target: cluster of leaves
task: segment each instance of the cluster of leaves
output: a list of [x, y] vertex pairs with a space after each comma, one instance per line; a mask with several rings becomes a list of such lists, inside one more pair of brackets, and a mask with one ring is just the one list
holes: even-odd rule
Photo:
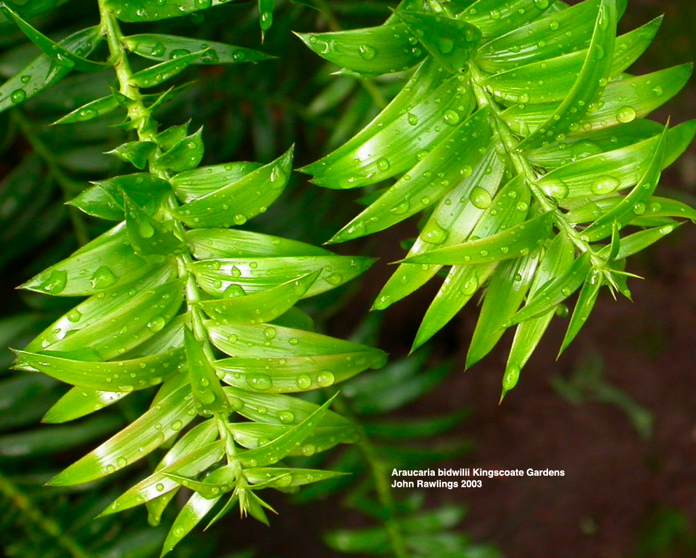
[[[219, 108], [229, 131], [223, 153], [239, 147], [247, 121], [260, 160], [271, 161], [297, 121], [330, 132], [326, 145], [337, 150], [303, 169], [320, 185], [334, 190], [370, 186], [369, 207], [330, 240], [339, 243], [379, 231], [424, 212], [420, 235], [374, 304], [380, 310], [410, 294], [451, 265], [413, 345], [424, 344], [480, 291], [484, 302], [466, 365], [472, 365], [491, 350], [507, 328], [517, 326], [502, 388], [510, 390], [553, 317], [576, 290], [581, 290], [562, 348], [566, 347], [587, 319], [603, 284], [629, 297], [624, 261], [696, 215], [684, 204], [654, 195], [661, 171], [684, 151], [696, 132], [694, 122], [668, 128], [644, 118], [679, 91], [692, 71], [686, 65], [639, 77], [624, 73], [656, 36], [659, 20], [617, 38], [615, 30], [626, 0], [588, 0], [571, 7], [557, 0], [404, 0], [383, 26], [340, 32], [333, 13], [383, 14], [384, 4], [311, 1], [279, 4], [287, 15], [319, 9], [334, 32], [299, 35], [310, 49], [342, 68], [336, 78], [321, 69], [307, 88], [324, 87], [306, 106], [289, 98], [288, 89], [305, 86], [301, 72], [283, 82], [282, 95], [272, 96], [271, 71], [255, 73], [253, 89], [243, 78], [220, 81], [247, 111], [196, 102], [195, 86], [169, 87], [184, 72], [220, 64], [272, 62], [265, 52], [181, 35], [229, 0], [98, 0], [99, 24], [52, 39], [38, 29], [69, 6], [65, 0], [39, 0], [20, 4], [0, 3], [0, 45], [12, 49], [0, 58], [0, 112], [15, 109], [0, 116], [0, 149], [6, 149], [18, 129], [34, 150], [0, 183], [0, 267], [21, 260], [70, 220], [80, 247], [70, 256], [75, 238], [57, 242], [24, 273], [51, 265], [22, 286], [32, 311], [0, 323], [0, 331], [42, 332], [17, 353], [16, 368], [27, 373], [0, 379], [0, 430], [29, 427], [58, 396], [62, 382], [74, 386], [46, 412], [44, 429], [2, 435], [0, 459], [47, 455], [117, 432], [125, 422], [111, 405], [127, 408], [129, 425], [50, 481], [62, 492], [85, 482], [98, 483], [147, 456], [152, 473], [114, 500], [103, 516], [145, 504], [152, 524], [158, 524], [177, 493], [184, 504], [170, 531], [159, 530], [167, 553], [209, 514], [214, 522], [235, 507], [265, 523], [268, 505], [258, 494], [264, 487], [290, 493], [314, 482], [301, 493], [305, 500], [359, 483], [355, 505], [384, 524], [376, 529], [331, 534], [326, 540], [339, 551], [448, 556], [491, 556], [450, 530], [462, 516], [459, 507], [423, 513], [421, 501], [390, 502], [382, 490], [385, 466], [420, 466], [424, 459], [458, 455], [467, 445], [422, 448], [401, 443], [448, 432], [460, 415], [395, 423], [369, 418], [407, 406], [445, 376], [446, 366], [421, 375], [426, 354], [347, 383], [342, 399], [328, 397], [333, 386], [386, 361], [380, 350], [314, 333], [312, 319], [295, 304], [345, 284], [373, 264], [370, 258], [340, 256], [299, 241], [238, 229], [254, 217], [282, 235], [319, 222], [319, 193], [311, 192], [311, 206], [294, 196], [292, 205], [279, 199], [291, 180], [293, 149], [267, 164], [241, 162], [199, 167], [214, 138], [184, 124], [161, 128], [156, 119], [191, 109], [197, 117]], [[32, 524], [63, 548], [54, 523], [31, 512], [15, 478], [0, 476], [0, 503], [18, 511], [0, 530]], [[235, 7], [235, 33], [250, 23], [265, 36], [278, 13], [274, 0]], [[319, 452], [359, 438], [367, 441], [342, 453], [331, 466], [354, 477], [327, 471]], [[130, 552], [131, 537], [122, 537], [122, 549], [93, 546], [107, 524], [101, 522], [84, 542], [91, 553]], [[55, 120], [56, 127], [38, 128], [21, 109], [39, 95], [38, 118]], [[19, 30], [42, 54], [14, 43]], [[280, 125], [265, 102], [288, 111]], [[144, 33], [141, 25], [161, 20], [159, 33]], [[328, 114], [343, 102], [349, 108], [335, 121]], [[274, 28], [297, 25], [293, 17], [276, 19]], [[84, 503], [88, 514], [112, 494]], [[375, 106], [393, 94], [395, 99], [378, 115]], [[328, 409], [332, 402], [358, 423]], [[212, 81], [220, 74], [209, 68], [202, 78]], [[398, 93], [401, 72], [412, 75]], [[359, 475], [368, 465], [374, 474], [366, 481]], [[85, 190], [81, 179], [97, 179]]]
[[[362, 432], [359, 445], [348, 446], [331, 458], [329, 468], [351, 473], [308, 488], [293, 498], [298, 502], [307, 503], [333, 495], [341, 495], [344, 506], [358, 511], [376, 525], [357, 529], [336, 529], [323, 536], [329, 546], [338, 552], [365, 555], [387, 555], [432, 558], [461, 557], [496, 558], [501, 555], [492, 547], [473, 544], [470, 538], [454, 529], [465, 516], [464, 506], [454, 504], [426, 510], [423, 492], [391, 489], [393, 469], [426, 469], [446, 460], [455, 459], [472, 451], [472, 443], [467, 439], [456, 435], [454, 441], [446, 441], [468, 415], [467, 410], [422, 418], [412, 417], [389, 418], [393, 413], [405, 410], [416, 401], [425, 397], [448, 377], [452, 367], [449, 361], [434, 367], [429, 366], [430, 355], [424, 352], [393, 362], [378, 371], [371, 371], [347, 381], [342, 387], [337, 406], [357, 424]], [[371, 329], [382, 320], [372, 318], [359, 333], [360, 340], [366, 342], [365, 336], [377, 333]], [[305, 458], [308, 466], [327, 466], [326, 454]]]
[[[3, 107], [18, 105], [71, 72], [116, 72], [117, 84], [109, 94], [80, 106], [55, 123], [64, 124], [92, 120], [120, 110], [127, 115], [120, 128], [137, 132], [137, 139], [115, 147], [110, 153], [141, 171], [100, 180], [69, 202], [83, 213], [118, 224], [21, 286], [25, 289], [58, 297], [88, 297], [49, 326], [16, 355], [15, 369], [41, 373], [74, 386], [45, 414], [44, 422], [61, 423], [89, 415], [140, 390], [159, 386], [148, 411], [48, 483], [58, 487], [92, 482], [123, 469], [163, 446], [169, 449], [152, 474], [117, 498], [105, 511], [105, 515], [146, 503], [153, 525], [182, 486], [194, 491], [177, 517], [163, 546], [169, 551], [220, 502], [211, 524], [235, 507], [266, 523], [267, 504], [256, 494], [265, 487], [289, 492], [340, 473], [292, 467], [281, 461], [288, 456], [314, 454], [344, 442], [354, 442], [358, 433], [351, 423], [328, 408], [290, 395], [333, 385], [369, 368], [383, 366], [386, 356], [379, 350], [311, 332], [311, 318], [293, 306], [300, 300], [338, 287], [370, 267], [372, 259], [343, 257], [303, 243], [233, 228], [266, 211], [286, 187], [292, 168], [292, 149], [269, 164], [233, 163], [198, 168], [205, 154], [201, 128], [190, 134], [187, 123], [160, 131], [152, 115], [175, 90], [143, 94], [141, 90], [159, 87], [191, 65], [260, 61], [269, 57], [258, 51], [170, 35], [146, 34], [122, 36], [118, 21], [147, 21], [181, 14], [178, 3], [159, 5], [154, 13], [127, 3], [100, 3], [101, 25], [74, 33], [57, 44], [4, 4], [1, 10], [43, 53], [1, 87]], [[128, 53], [157, 62], [133, 73]], [[111, 54], [105, 63], [88, 58], [105, 41]], [[192, 11], [212, 6], [191, 2]]]
[[411, 78], [395, 98], [369, 125], [338, 149], [304, 169], [319, 186], [340, 189], [374, 185], [397, 176], [396, 184], [382, 188], [369, 206], [330, 240], [338, 243], [381, 231], [417, 213], [426, 212], [418, 238], [373, 305], [382, 310], [421, 287], [445, 266], [451, 266], [416, 335], [414, 350], [440, 330], [478, 292], [484, 292], [481, 313], [468, 353], [467, 366], [473, 365], [490, 351], [508, 328], [516, 327], [503, 382], [503, 394], [514, 387], [523, 368], [555, 314], [575, 291], [580, 290], [561, 350], [565, 349], [587, 320], [603, 285], [630, 298], [624, 261], [676, 229], [682, 219], [696, 219], [696, 211], [682, 203], [654, 195], [662, 170], [677, 159], [694, 138], [696, 124], [691, 121], [671, 128], [644, 118], [682, 89], [693, 69], [688, 64], [638, 77], [625, 72], [650, 44], [660, 25], [659, 19], [617, 38], [617, 23], [626, 7], [626, 0], [587, 0], [571, 7], [555, 0], [453, 0], [449, 2], [404, 0], [383, 26], [300, 36], [310, 49], [341, 68], [340, 73], [364, 78], [416, 68]]

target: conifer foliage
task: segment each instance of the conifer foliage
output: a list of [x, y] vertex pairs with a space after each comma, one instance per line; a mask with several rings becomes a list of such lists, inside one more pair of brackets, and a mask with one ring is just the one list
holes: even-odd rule
[[603, 285], [630, 298], [624, 261], [696, 216], [694, 210], [680, 202], [654, 195], [662, 170], [676, 160], [693, 140], [696, 124], [692, 121], [671, 127], [645, 118], [681, 90], [693, 71], [690, 63], [638, 77], [625, 72], [649, 46], [660, 27], [660, 18], [617, 38], [617, 23], [626, 8], [627, 0], [587, 0], [572, 6], [553, 0], [404, 1], [381, 27], [301, 35], [308, 48], [342, 68], [341, 73], [366, 77], [415, 69], [410, 80], [388, 106], [357, 135], [330, 154], [303, 169], [319, 186], [338, 189], [362, 187], [396, 179], [375, 201], [334, 236], [330, 242], [342, 242], [381, 231], [413, 215], [425, 212], [425, 222], [415, 243], [375, 301], [374, 308], [384, 309], [415, 291], [447, 266], [446, 278], [426, 314], [413, 344], [415, 350], [428, 340], [480, 291], [484, 294], [481, 314], [467, 356], [468, 367], [480, 360], [495, 346], [507, 328], [516, 328], [503, 381], [503, 394], [515, 386], [521, 371], [553, 317], [573, 293], [580, 290], [561, 350], [565, 349], [587, 320]]

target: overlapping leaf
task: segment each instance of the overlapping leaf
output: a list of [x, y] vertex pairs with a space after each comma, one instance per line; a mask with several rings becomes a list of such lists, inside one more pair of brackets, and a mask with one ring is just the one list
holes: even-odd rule
[[[330, 240], [337, 243], [377, 232], [434, 206], [405, 259], [379, 295], [373, 307], [383, 309], [418, 289], [444, 266], [452, 266], [418, 332], [414, 347], [420, 346], [451, 319], [480, 290], [486, 295], [467, 363], [472, 365], [490, 350], [507, 328], [519, 323], [504, 380], [504, 391], [511, 389], [558, 306], [584, 284], [563, 348], [587, 319], [602, 284], [628, 295], [623, 260], [674, 230], [678, 217], [691, 218], [694, 210], [670, 200], [664, 204], [654, 198], [660, 171], [680, 157], [695, 136], [693, 121], [669, 129], [643, 118], [680, 91], [691, 74], [692, 65], [683, 65], [642, 76], [624, 73], [655, 38], [660, 19], [616, 38], [617, 23], [626, 8], [626, 0], [587, 0], [571, 7], [561, 2], [480, 0], [441, 7], [404, 1], [384, 26], [363, 30], [364, 42], [379, 48], [361, 50], [358, 31], [303, 36], [309, 47], [327, 60], [354, 72], [372, 76], [416, 65], [416, 70], [404, 88], [372, 123], [341, 148], [303, 169], [317, 185], [336, 189], [372, 185], [395, 176], [396, 182]], [[424, 60], [407, 57], [409, 42]], [[447, 97], [448, 83], [456, 83], [456, 97]], [[627, 225], [643, 228], [621, 238]], [[425, 112], [432, 100], [438, 101], [435, 113]]]

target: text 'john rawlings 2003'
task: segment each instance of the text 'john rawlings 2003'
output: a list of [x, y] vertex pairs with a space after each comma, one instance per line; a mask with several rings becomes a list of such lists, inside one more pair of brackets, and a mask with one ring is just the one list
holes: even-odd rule
[[[501, 477], [565, 477], [565, 471], [557, 469], [536, 469], [532, 468], [522, 469], [498, 469], [468, 468], [456, 469], [447, 468], [441, 469], [392, 469], [392, 488], [444, 488], [448, 489], [463, 488], [480, 488], [483, 484], [482, 477], [490, 478]], [[402, 477], [411, 477], [408, 480]]]

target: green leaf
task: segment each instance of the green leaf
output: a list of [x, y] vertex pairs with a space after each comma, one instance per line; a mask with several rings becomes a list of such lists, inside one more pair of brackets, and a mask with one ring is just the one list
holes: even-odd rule
[[[488, 122], [491, 111], [484, 109], [475, 113], [470, 117], [440, 144], [422, 158], [417, 164], [364, 211], [337, 233], [329, 242], [333, 243], [342, 242], [385, 229], [423, 210], [446, 194], [449, 186], [454, 187], [469, 176], [461, 173], [462, 168], [474, 169], [485, 156], [479, 151], [491, 141], [493, 133]], [[460, 154], [457, 158], [449, 156], [453, 152]], [[440, 180], [433, 180], [432, 176], [437, 176]], [[459, 115], [454, 119], [459, 121]]]
[[251, 259], [246, 258], [205, 260], [191, 264], [189, 268], [193, 273], [199, 286], [207, 293], [217, 297], [225, 297], [225, 291], [232, 285], [240, 285], [247, 295], [260, 292], [314, 272], [320, 272], [316, 280], [303, 296], [310, 297], [338, 287], [369, 269], [376, 260], [369, 258], [351, 258], [343, 256], [328, 255], [322, 256], [265, 257]]
[[163, 545], [161, 556], [163, 556], [171, 551], [178, 543], [183, 538], [209, 513], [218, 501], [220, 497], [212, 499], [207, 499], [195, 492], [189, 499], [180, 512], [174, 522]]
[[262, 33], [262, 43], [265, 36], [265, 32], [271, 28], [273, 21], [273, 13], [275, 6], [275, 0], [258, 0], [259, 14], [259, 22]]
[[127, 396], [130, 392], [103, 391], [80, 388], [72, 388], [51, 407], [46, 413], [42, 420], [45, 423], [61, 423], [77, 419], [97, 411], [122, 399]]
[[230, 0], [179, 0], [175, 3], [163, 3], [157, 0], [107, 0], [105, 4], [116, 16], [120, 20], [126, 22], [145, 22], [176, 17], [180, 17], [191, 13], [208, 9], [211, 7], [228, 3]]
[[324, 415], [333, 401], [334, 396], [303, 420], [288, 430], [282, 435], [266, 444], [254, 449], [235, 454], [233, 460], [240, 463], [245, 467], [262, 467], [276, 463], [286, 456], [303, 442], [315, 427], [319, 425]]
[[668, 128], [666, 127], [659, 140], [645, 173], [638, 184], [614, 207], [598, 219], [582, 232], [583, 236], [592, 241], [600, 240], [611, 234], [614, 226], [621, 228], [628, 223], [637, 215], [642, 215], [646, 209], [645, 203], [650, 197], [656, 188], [660, 177], [666, 148]]
[[[540, 18], [522, 27], [492, 40], [480, 49], [476, 61], [479, 66], [487, 72], [496, 73], [517, 68], [537, 61], [544, 60], [570, 53], [587, 47], [591, 39], [600, 0], [587, 0], [559, 13]], [[625, 7], [625, 0], [620, 3]]]
[[179, 432], [181, 428], [190, 422], [194, 417], [187, 412], [193, 408], [192, 396], [188, 387], [184, 386], [164, 399], [161, 403], [149, 410], [123, 430], [49, 481], [50, 486], [68, 486], [85, 483], [108, 475], [146, 456]]
[[[560, 201], [562, 206], [570, 206], [577, 198], [586, 200], [601, 196], [607, 196], [637, 183], [644, 174], [664, 130], [663, 128], [660, 134], [643, 141], [618, 149], [584, 158], [560, 167], [545, 175], [537, 184], [545, 192], [559, 191], [565, 194]], [[696, 122], [690, 121], [675, 127], [667, 132], [666, 142], [665, 167], [675, 161], [686, 149], [693, 139], [696, 129]]]
[[432, 56], [449, 71], [453, 73], [459, 71], [473, 57], [481, 38], [481, 31], [476, 27], [460, 19], [452, 19], [440, 14], [428, 14], [405, 11], [396, 11], [396, 15], [403, 21], [411, 32], [416, 36], [427, 51]]
[[663, 126], [655, 121], [639, 119], [632, 122], [614, 127], [592, 131], [588, 133], [567, 138], [562, 142], [558, 142], [546, 147], [528, 152], [527, 157], [532, 164], [552, 171], [562, 166], [603, 153], [618, 150], [641, 142], [661, 134], [663, 130]]
[[215, 414], [227, 414], [231, 412], [231, 407], [217, 377], [216, 372], [204, 348], [204, 344], [198, 340], [190, 329], [185, 328], [185, 345], [190, 385], [193, 395], [196, 409], [198, 413], [207, 416]]
[[358, 73], [374, 75], [404, 71], [420, 62], [425, 56], [425, 51], [417, 46], [417, 39], [403, 22], [376, 27], [324, 33], [295, 33], [309, 49], [330, 62]]
[[187, 137], [190, 121], [179, 125], [171, 126], [160, 133], [155, 137], [154, 141], [162, 150], [166, 152]]
[[[354, 188], [379, 182], [408, 170], [430, 155], [437, 144], [445, 140], [456, 128], [458, 124], [467, 118], [474, 105], [474, 98], [471, 88], [465, 86], [467, 77], [458, 74], [448, 78], [426, 96], [422, 96], [410, 105], [401, 105], [398, 117], [387, 123], [376, 133], [349, 151], [341, 150], [340, 156], [330, 155], [318, 163], [324, 163], [318, 172], [311, 171], [315, 175], [311, 181], [322, 187], [338, 189]], [[428, 166], [435, 160], [433, 155]], [[308, 167], [302, 171], [310, 172]]]
[[[491, 147], [473, 168], [470, 175], [442, 198], [423, 228], [418, 238], [409, 251], [409, 256], [422, 254], [441, 247], [451, 246], [464, 241], [469, 237], [494, 197], [501, 183], [505, 170], [505, 163], [496, 152], [495, 148]], [[413, 292], [436, 274], [441, 266], [428, 264], [416, 265], [405, 263], [400, 265], [378, 296], [373, 307], [377, 309], [384, 309], [394, 302]], [[518, 205], [526, 214], [528, 202], [521, 198]]]
[[183, 486], [194, 491], [204, 498], [209, 499], [217, 498], [235, 488], [235, 482], [240, 468], [228, 465], [225, 465], [213, 471], [201, 481], [197, 481], [184, 476], [178, 475], [171, 473], [165, 473], [167, 477], [171, 478]]
[[237, 357], [215, 361], [215, 370], [223, 374], [222, 379], [225, 383], [239, 388], [272, 393], [285, 393], [300, 392], [327, 387], [343, 381], [369, 368], [379, 368], [385, 364], [384, 354], [379, 350], [365, 348], [358, 352], [313, 356], [309, 361], [307, 357], [262, 358], [256, 357]]
[[559, 137], [578, 130], [580, 126], [579, 122], [602, 93], [611, 75], [611, 68], [615, 45], [617, 18], [616, 0], [601, 0], [592, 40], [588, 49], [585, 62], [571, 91], [551, 117], [518, 145], [518, 149], [524, 150], [539, 146], [545, 142], [553, 142]]
[[206, 54], [195, 60], [193, 64], [223, 64], [264, 61], [273, 58], [273, 56], [251, 49], [210, 41], [202, 41], [198, 39], [160, 34], [140, 34], [124, 37], [123, 42], [129, 51], [148, 59], [164, 61], [190, 54], [194, 52], [205, 51]]
[[150, 156], [156, 151], [157, 147], [156, 143], [145, 141], [134, 141], [122, 145], [107, 153], [112, 154], [125, 162], [129, 162], [142, 171], [147, 166]]
[[[85, 309], [91, 310], [90, 306], [101, 303], [104, 308], [93, 318], [87, 314], [82, 314], [81, 305], [77, 307], [77, 313], [71, 312], [61, 319], [48, 335], [41, 334], [39, 343], [52, 352], [60, 351], [65, 356], [88, 360], [82, 355], [83, 351], [95, 357], [89, 360], [110, 360], [146, 341], [164, 327], [180, 309], [183, 299], [183, 283], [179, 280], [174, 280], [152, 289], [146, 289], [136, 292], [136, 288], [128, 289], [126, 296], [119, 296], [118, 291], [111, 300], [104, 304], [108, 299], [99, 298]], [[121, 305], [115, 306], [114, 301], [120, 301]], [[32, 351], [38, 348], [31, 343]], [[72, 333], [66, 336], [67, 331]]]
[[0, 3], [0, 9], [8, 19], [12, 20], [21, 30], [43, 53], [54, 61], [57, 65], [70, 70], [74, 69], [83, 72], [100, 72], [112, 67], [110, 64], [91, 61], [76, 54], [66, 47], [54, 42], [34, 28], [13, 11], [4, 3]]
[[[224, 325], [213, 322], [206, 322], [206, 327], [211, 342], [219, 349], [230, 356], [239, 358], [244, 357], [291, 358], [300, 357], [318, 357], [339, 354], [362, 353], [368, 350], [374, 352], [363, 345], [324, 335], [276, 325], [244, 325], [236, 324]], [[378, 351], [382, 359], [385, 353]]]
[[576, 336], [587, 320], [594, 306], [599, 294], [600, 289], [603, 283], [602, 278], [602, 273], [598, 271], [594, 271], [588, 275], [581, 290], [559, 353], [559, 355], [564, 351]]
[[589, 253], [587, 252], [575, 260], [566, 273], [554, 279], [541, 288], [527, 304], [508, 322], [508, 327], [538, 316], [554, 308], [575, 292], [583, 283], [587, 277], [591, 266]]
[[165, 195], [171, 191], [168, 182], [150, 173], [136, 173], [116, 177], [102, 181], [94, 182], [95, 186], [88, 188], [68, 203], [86, 213], [103, 219], [120, 221], [125, 218], [124, 205], [124, 192], [130, 198], [150, 216], [155, 213]]
[[346, 473], [335, 471], [329, 471], [313, 469], [272, 467], [268, 468], [259, 467], [244, 470], [244, 475], [247, 481], [253, 485], [264, 483], [274, 488], [284, 489], [290, 487], [301, 486], [345, 475]]
[[290, 309], [297, 302], [303, 298], [321, 272], [317, 271], [254, 294], [246, 295], [241, 287], [235, 288], [234, 284], [228, 287], [226, 294], [232, 298], [197, 302], [197, 306], [204, 310], [209, 316], [221, 324], [236, 323], [243, 323], [253, 324], [271, 321]]
[[[103, 295], [96, 295], [87, 299], [65, 314], [42, 332], [25, 349], [35, 353], [44, 350], [51, 350], [57, 342], [62, 351], [76, 350], [91, 346], [83, 334], [81, 341], [83, 345], [74, 345], [68, 344], [66, 349], [66, 343], [81, 330], [90, 327], [94, 327], [98, 330], [102, 328], [107, 329], [109, 320], [112, 313], [117, 311], [130, 302], [137, 292], [129, 285], [112, 290], [107, 297]], [[139, 287], [143, 291], [157, 287], [175, 278], [175, 270], [170, 267], [162, 267], [151, 271], [143, 280]], [[106, 360], [118, 356], [117, 351], [110, 351], [111, 356], [104, 359], [95, 355], [94, 360]], [[161, 330], [163, 325], [159, 320], [154, 323], [152, 328]]]
[[125, 208], [126, 228], [128, 235], [129, 242], [136, 254], [147, 260], [149, 256], [155, 256], [155, 263], [169, 257], [182, 253], [185, 248], [184, 243], [162, 224], [150, 216], [131, 199], [125, 192], [123, 196]]
[[[366, 126], [343, 145], [328, 155], [316, 162], [301, 168], [300, 171], [314, 175], [315, 179], [332, 174], [333, 165], [343, 160], [357, 150], [370, 139], [377, 135], [382, 129], [391, 124], [401, 117], [403, 111], [424, 97], [430, 97], [442, 83], [449, 76], [438, 63], [429, 58], [424, 61], [417, 69], [414, 74], [391, 102]], [[410, 117], [411, 127], [418, 125], [418, 116], [412, 113]]]
[[207, 50], [200, 51], [180, 56], [145, 69], [133, 74], [130, 78], [133, 84], [141, 88], [147, 88], [154, 87], [163, 83], [174, 77], [203, 57], [209, 55]]
[[[534, 318], [529, 319], [519, 324], [516, 329], [506, 366], [506, 371], [504, 377], [504, 393], [515, 386], [512, 380], [516, 381], [519, 377], [520, 372], [536, 348], [555, 313], [555, 308], [551, 308], [546, 313]], [[574, 260], [574, 246], [565, 234], [558, 234], [550, 244], [540, 263], [529, 290], [528, 300], [533, 299], [539, 290], [550, 281], [566, 274]]]
[[148, 263], [134, 253], [129, 243], [124, 224], [120, 224], [89, 243], [61, 262], [50, 267], [22, 285], [21, 288], [56, 296], [81, 296], [90, 295], [128, 284], [140, 278], [152, 269]]
[[[0, 88], [0, 111], [16, 106], [49, 88], [71, 72], [69, 68], [57, 65], [51, 57], [42, 54], [30, 63], [20, 72], [4, 83]], [[94, 26], [72, 34], [59, 43], [66, 50], [85, 54], [91, 53], [100, 41], [100, 27]]]
[[248, 231], [232, 229], [213, 228], [211, 229], [197, 229], [186, 231], [186, 240], [194, 257], [199, 260], [247, 257], [301, 257], [328, 256], [333, 254], [327, 250], [305, 243], [279, 237]]
[[189, 170], [198, 166], [203, 158], [204, 152], [204, 147], [202, 139], [202, 126], [198, 131], [180, 141], [160, 156], [157, 160], [157, 165], [162, 168], [177, 172]]
[[[587, 49], [558, 57], [536, 62], [489, 77], [482, 84], [503, 101], [510, 103], [545, 103], [563, 100], [570, 92], [588, 55]], [[617, 38], [614, 58], [611, 66], [610, 77], [615, 78], [628, 68], [647, 48], [654, 38], [660, 26], [662, 19], [661, 17], [640, 28]], [[543, 87], [538, 86], [543, 82]]]
[[[131, 488], [114, 501], [101, 515], [107, 515], [119, 512], [156, 499], [178, 488], [179, 484], [166, 475], [172, 473], [189, 477], [194, 476], [214, 465], [225, 456], [224, 441], [220, 440], [211, 443], [209, 433], [201, 432], [200, 425], [194, 428], [171, 449], [165, 457], [166, 465]], [[201, 444], [196, 444], [193, 433], [200, 434]], [[207, 424], [214, 424], [214, 421], [208, 421]]]
[[[625, 259], [643, 250], [677, 229], [681, 225], [677, 223], [673, 223], [649, 229], [643, 230], [628, 236], [621, 238], [619, 249], [613, 259], [618, 260]], [[608, 253], [605, 248], [598, 254], [605, 257]]]
[[110, 113], [117, 109], [120, 105], [113, 94], [105, 97], [92, 101], [72, 111], [53, 123], [53, 125], [64, 124], [69, 124], [91, 120]]
[[[192, 428], [178, 440], [156, 467], [155, 472], [160, 471], [208, 444], [212, 443], [218, 436], [218, 430], [216, 422], [212, 420], [207, 420]], [[152, 525], [159, 525], [162, 513], [179, 491], [178, 486], [164, 493], [164, 484], [158, 486], [156, 482], [153, 489], [161, 494], [154, 498], [145, 497], [148, 514], [148, 522]]]
[[248, 174], [241, 179], [182, 206], [175, 212], [175, 216], [191, 228], [210, 227], [222, 227], [227, 228], [233, 225], [242, 225], [248, 220], [265, 211], [278, 197], [287, 185], [292, 168], [293, 152], [292, 148], [278, 159]]
[[213, 193], [224, 187], [235, 183], [262, 166], [260, 163], [237, 162], [228, 164], [203, 167], [178, 174], [173, 177], [170, 182], [177, 196], [184, 204]]
[[[236, 407], [239, 414], [252, 421], [264, 424], [283, 426], [300, 424], [318, 409], [318, 405], [295, 397], [278, 394], [266, 394], [244, 390], [232, 387], [223, 388], [231, 403]], [[353, 428], [350, 422], [340, 415], [331, 411], [327, 411], [320, 422], [319, 427]], [[293, 416], [292, 420], [288, 420], [290, 415], [286, 414], [290, 412]], [[245, 423], [244, 426], [250, 426]]]
[[540, 1], [536, 0], [512, 0], [502, 5], [498, 0], [479, 0], [470, 7], [460, 13], [458, 17], [465, 20], [479, 28], [485, 38], [504, 35], [517, 29], [524, 25], [541, 17], [548, 8], [554, 4], [555, 0]]
[[479, 240], [474, 240], [461, 244], [435, 250], [406, 259], [406, 263], [433, 263], [441, 265], [448, 265], [467, 264], [471, 265], [488, 263], [527, 256], [531, 252], [544, 242], [549, 235], [554, 216], [552, 212], [548, 212], [530, 220]]
[[[355, 443], [359, 437], [356, 428], [350, 425], [342, 426], [319, 426], [307, 437], [303, 446], [298, 446], [290, 452], [289, 456], [302, 456], [306, 457], [312, 454], [325, 451], [341, 443]], [[291, 424], [283, 425], [260, 424], [253, 422], [229, 423], [228, 429], [234, 438], [235, 442], [244, 448], [253, 449], [265, 444], [270, 440], [280, 436], [293, 426]], [[283, 417], [290, 417], [287, 413]]]
[[[630, 122], [635, 119], [644, 117], [666, 102], [684, 87], [693, 71], [692, 63], [679, 66], [637, 77], [628, 77], [610, 82], [597, 102], [597, 109], [579, 122], [578, 129], [584, 133]], [[528, 133], [529, 130], [535, 130], [551, 117], [558, 105], [553, 104], [531, 105], [523, 109], [516, 105], [501, 114], [513, 131]]]
[[457, 411], [446, 415], [429, 418], [410, 420], [387, 421], [371, 422], [362, 425], [368, 437], [377, 437], [397, 441], [419, 439], [430, 439], [449, 432], [471, 414], [469, 411]]
[[[457, 265], [452, 268], [425, 315], [417, 333], [412, 350], [419, 347], [448, 323], [473, 296], [495, 269], [497, 262], [489, 262], [478, 265]], [[485, 198], [486, 204], [477, 203], [485, 209], [469, 237], [485, 238], [496, 235], [522, 222], [528, 214], [531, 194], [522, 176], [518, 175], [501, 188], [491, 203], [489, 195], [474, 194], [474, 198], [480, 196]], [[475, 205], [474, 200], [470, 200]]]
[[21, 351], [16, 352], [18, 358], [14, 365], [18, 369], [36, 372], [41, 372], [59, 380], [79, 387], [97, 390], [120, 392], [129, 392], [150, 387], [161, 383], [165, 377], [181, 371], [184, 360], [183, 350], [173, 350], [168, 352], [132, 360], [105, 362], [88, 362], [52, 356], [48, 353], [40, 354]]
[[501, 264], [492, 275], [488, 286], [479, 318], [473, 334], [466, 360], [466, 367], [469, 368], [488, 354], [502, 337], [508, 320], [515, 314], [525, 297], [536, 272], [540, 254], [538, 249], [529, 255]]

